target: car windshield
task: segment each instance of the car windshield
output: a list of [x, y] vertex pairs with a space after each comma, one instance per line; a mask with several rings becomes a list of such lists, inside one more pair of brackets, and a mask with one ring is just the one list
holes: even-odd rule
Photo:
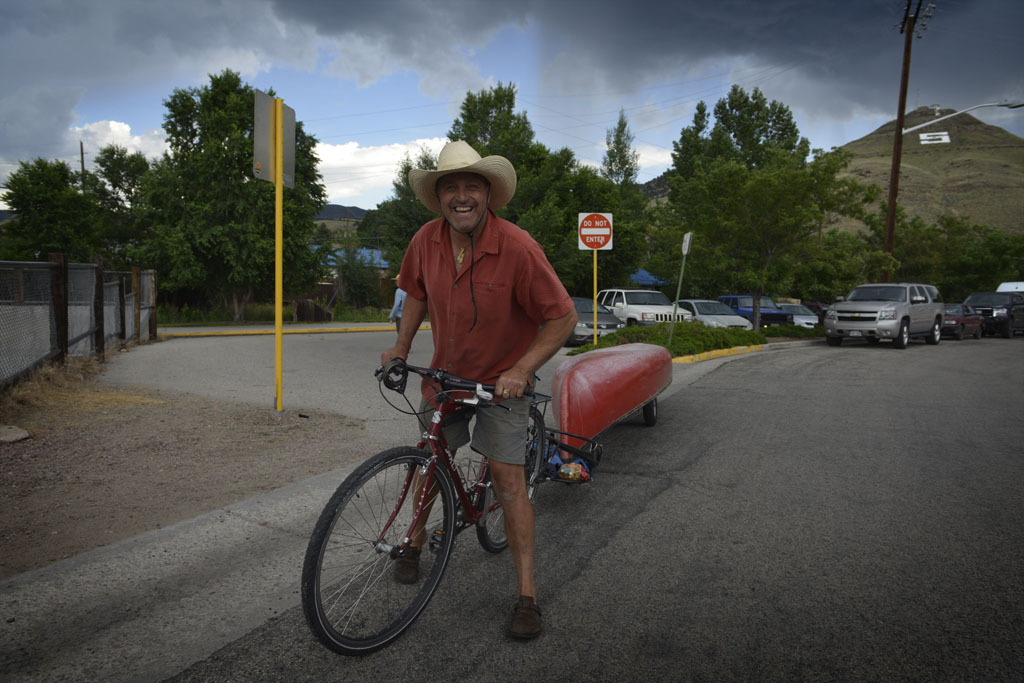
[[998, 293], [977, 293], [969, 296], [964, 303], [975, 306], [981, 305], [985, 306], [1000, 305], [1004, 305], [1010, 303], [1010, 295]]
[[670, 306], [672, 305], [666, 295], [661, 292], [655, 291], [643, 291], [639, 292], [625, 292], [626, 302], [632, 305], [647, 305]]
[[805, 315], [812, 316], [817, 315], [812, 310], [801, 304], [779, 304], [785, 310], [798, 315]]
[[[574, 299], [574, 304], [577, 314], [594, 314], [594, 301], [588, 299]], [[612, 313], [603, 304], [597, 303], [597, 313], [601, 314]]]
[[698, 313], [705, 315], [735, 315], [734, 311], [724, 303], [715, 301], [708, 301], [706, 302], [697, 302], [694, 304]]
[[954, 305], [946, 305], [945, 310], [946, 315], [963, 315], [963, 310], [962, 305], [956, 304]]
[[906, 292], [906, 288], [901, 286], [861, 286], [852, 290], [847, 297], [847, 301], [881, 301], [906, 302], [907, 298]]
[[[743, 308], [752, 308], [753, 304], [753, 298], [750, 296], [742, 296], [738, 298], [739, 306]], [[761, 296], [759, 307], [762, 308], [777, 308], [773, 300], [767, 296]]]

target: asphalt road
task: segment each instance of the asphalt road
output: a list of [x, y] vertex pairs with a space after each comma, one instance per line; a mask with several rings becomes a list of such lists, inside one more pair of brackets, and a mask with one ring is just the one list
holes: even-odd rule
[[[650, 428], [633, 418], [604, 435], [605, 455], [594, 482], [581, 487], [547, 483], [538, 490], [538, 581], [546, 632], [531, 644], [507, 642], [502, 635], [515, 585], [509, 556], [485, 554], [471, 533], [461, 536], [443, 585], [419, 621], [393, 646], [366, 658], [343, 658], [327, 652], [308, 633], [297, 605], [301, 554], [315, 515], [342, 473], [334, 472], [225, 511], [0, 584], [0, 597], [60, 607], [67, 619], [36, 624], [37, 638], [49, 644], [44, 666], [25, 666], [39, 646], [4, 638], [0, 652], [23, 654], [8, 680], [157, 680], [172, 674], [175, 681], [472, 680], [1021, 680], [1024, 670], [1024, 379], [1024, 340], [983, 339], [927, 346], [916, 341], [904, 351], [848, 343], [836, 350], [818, 342], [676, 368], [672, 391], [662, 396], [659, 424]], [[388, 333], [312, 335], [286, 345], [284, 407], [358, 411], [390, 446], [396, 429], [365, 376]], [[265, 360], [265, 339], [176, 340], [139, 349], [109, 365], [107, 381], [135, 383], [148, 372], [160, 387], [182, 382], [198, 393], [251, 399], [273, 385], [273, 358]]]

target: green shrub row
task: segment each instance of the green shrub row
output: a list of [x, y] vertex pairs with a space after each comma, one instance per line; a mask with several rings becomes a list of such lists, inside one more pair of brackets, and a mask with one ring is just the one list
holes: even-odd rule
[[603, 348], [632, 343], [646, 343], [662, 346], [668, 349], [673, 357], [697, 354], [718, 349], [765, 344], [766, 336], [760, 332], [743, 330], [732, 328], [712, 328], [698, 322], [676, 323], [669, 345], [670, 323], [664, 323], [654, 326], [639, 326], [627, 327], [599, 338], [597, 344], [584, 345], [570, 351], [570, 356], [597, 348]]

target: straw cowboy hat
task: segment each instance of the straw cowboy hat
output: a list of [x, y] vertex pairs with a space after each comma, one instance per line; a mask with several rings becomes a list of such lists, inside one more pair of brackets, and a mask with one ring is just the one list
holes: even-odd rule
[[453, 141], [445, 145], [438, 156], [437, 170], [410, 169], [408, 176], [410, 185], [417, 197], [427, 208], [436, 213], [443, 213], [436, 192], [436, 183], [442, 176], [457, 172], [467, 172], [479, 174], [488, 180], [490, 187], [489, 209], [496, 210], [507, 204], [514, 195], [517, 180], [514, 167], [505, 157], [493, 155], [482, 158], [474, 148], [464, 141]]

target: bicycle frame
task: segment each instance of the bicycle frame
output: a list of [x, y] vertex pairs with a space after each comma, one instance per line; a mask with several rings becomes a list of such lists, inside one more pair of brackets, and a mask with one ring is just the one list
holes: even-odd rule
[[[482, 517], [482, 513], [471, 499], [464, 479], [453, 461], [453, 455], [449, 448], [441, 426], [445, 417], [458, 411], [463, 400], [443, 396], [434, 412], [429, 426], [418, 444], [418, 448], [422, 449], [429, 444], [432, 454], [428, 464], [423, 468], [414, 469], [409, 471], [398, 500], [378, 539], [378, 552], [390, 552], [394, 558], [401, 555], [409, 545], [421, 517], [428, 503], [428, 498], [433, 488], [438, 462], [446, 470], [453, 480], [458, 501], [457, 510], [461, 508], [462, 514], [461, 523], [456, 530], [457, 532], [474, 525]], [[406, 502], [410, 489], [417, 485], [420, 486], [420, 493], [412, 519], [399, 547], [391, 547], [381, 544], [381, 540], [386, 534]], [[416, 484], [416, 473], [419, 473], [421, 484]], [[482, 478], [476, 486], [483, 487]]]

